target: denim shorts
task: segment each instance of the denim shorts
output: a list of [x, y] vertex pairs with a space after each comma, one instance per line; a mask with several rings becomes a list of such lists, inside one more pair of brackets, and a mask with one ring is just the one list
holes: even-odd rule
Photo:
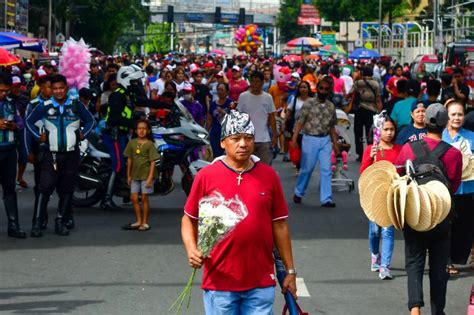
[[130, 192], [133, 193], [152, 194], [154, 190], [153, 187], [153, 185], [149, 188], [146, 187], [146, 180], [132, 180], [131, 184], [131, 188]]
[[203, 298], [204, 302], [205, 314], [210, 315], [272, 315], [275, 295], [275, 287], [273, 286], [263, 288], [258, 288], [245, 291], [237, 292], [224, 291], [204, 290]]

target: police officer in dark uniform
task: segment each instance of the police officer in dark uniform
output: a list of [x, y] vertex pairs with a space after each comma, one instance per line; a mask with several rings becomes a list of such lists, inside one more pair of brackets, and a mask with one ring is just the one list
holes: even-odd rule
[[0, 72], [0, 180], [2, 185], [4, 204], [7, 216], [8, 224], [8, 236], [19, 238], [26, 238], [26, 233], [20, 229], [18, 217], [18, 209], [17, 198], [15, 190], [15, 185], [17, 166], [17, 157], [15, 132], [17, 125], [16, 109], [11, 99], [7, 96], [10, 91], [12, 80], [10, 75], [4, 72]]
[[[54, 75], [51, 80], [53, 98], [37, 106], [27, 118], [27, 127], [40, 142], [46, 144], [44, 153], [40, 161], [40, 182], [37, 208], [35, 212], [42, 213], [46, 212], [49, 198], [55, 188], [59, 196], [57, 215], [55, 221], [55, 233], [59, 235], [69, 235], [69, 230], [67, 226], [73, 228], [72, 207], [72, 199], [74, 188], [74, 179], [77, 174], [79, 162], [79, 142], [86, 137], [94, 128], [94, 119], [92, 115], [83, 104], [67, 95], [68, 89], [66, 77], [62, 75]], [[43, 123], [45, 132], [41, 133], [36, 124], [41, 120]], [[38, 223], [33, 225], [36, 234], [39, 228], [41, 235], [41, 227]]]
[[133, 111], [137, 98], [137, 93], [140, 93], [140, 81], [144, 76], [143, 70], [139, 67], [133, 64], [129, 66], [124, 66], [120, 68], [117, 74], [117, 82], [120, 86], [109, 96], [109, 104], [105, 118], [106, 124], [106, 128], [103, 132], [102, 139], [111, 157], [112, 163], [112, 172], [108, 184], [105, 196], [101, 203], [101, 208], [106, 209], [113, 209], [117, 207], [113, 201], [114, 184], [121, 171], [124, 170], [124, 165], [125, 161], [123, 155], [129, 132], [134, 128]]
[[[40, 165], [39, 161], [44, 153], [45, 149], [46, 143], [40, 144], [38, 140], [34, 137], [32, 132], [25, 125], [25, 132], [24, 143], [28, 157], [28, 161], [33, 164], [35, 186], [34, 187], [35, 199], [31, 235], [33, 237], [38, 237], [42, 236], [41, 230], [46, 229], [48, 218], [47, 212], [40, 213], [40, 208], [38, 207], [40, 178]], [[49, 100], [52, 95], [51, 80], [51, 76], [43, 76], [37, 81], [40, 88], [40, 92], [38, 96], [29, 103], [26, 109], [25, 117], [28, 117], [35, 108], [39, 105], [43, 105], [45, 101]], [[40, 134], [45, 132], [43, 120], [36, 122], [36, 126], [40, 132]]]

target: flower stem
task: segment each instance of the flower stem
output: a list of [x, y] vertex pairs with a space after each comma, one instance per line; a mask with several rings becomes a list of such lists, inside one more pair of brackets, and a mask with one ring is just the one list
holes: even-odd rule
[[192, 286], [196, 272], [197, 268], [194, 268], [192, 273], [188, 280], [188, 281], [185, 287], [178, 297], [173, 303], [170, 307], [169, 310], [170, 311], [175, 308], [176, 310], [175, 314], [178, 315], [184, 302], [188, 295], [188, 299], [187, 308], [189, 308], [190, 301], [191, 297]]

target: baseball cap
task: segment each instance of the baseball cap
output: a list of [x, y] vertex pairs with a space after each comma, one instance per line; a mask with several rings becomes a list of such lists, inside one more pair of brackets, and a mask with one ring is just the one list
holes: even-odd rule
[[189, 68], [191, 73], [195, 73], [195, 72], [199, 71], [199, 68], [197, 64], [194, 63], [190, 65]]
[[17, 76], [13, 76], [12, 79], [12, 85], [21, 85], [22, 82], [21, 81], [19, 77]]
[[415, 110], [419, 108], [425, 108], [426, 110], [427, 106], [423, 101], [418, 101], [414, 103], [413, 103], [411, 107], [411, 112], [413, 112]]
[[183, 86], [183, 90], [182, 88], [183, 91], [189, 91], [187, 92], [191, 91], [191, 92], [193, 91], [193, 87], [191, 83], [187, 82], [185, 82]]
[[300, 76], [297, 72], [293, 72], [291, 75], [291, 77], [298, 78], [299, 80]]
[[224, 72], [223, 71], [219, 71], [216, 75], [216, 76], [221, 77], [225, 76], [224, 75]]
[[443, 106], [445, 105], [438, 103], [434, 103], [436, 104], [431, 104], [427, 109], [425, 113], [425, 123], [430, 126], [432, 127], [439, 128], [444, 128], [447, 124], [449, 119], [447, 109]]
[[38, 77], [48, 76], [47, 75], [47, 74], [43, 69], [39, 69], [37, 72]]
[[235, 65], [232, 67], [232, 70], [239, 71], [240, 73], [241, 70], [239, 66]]

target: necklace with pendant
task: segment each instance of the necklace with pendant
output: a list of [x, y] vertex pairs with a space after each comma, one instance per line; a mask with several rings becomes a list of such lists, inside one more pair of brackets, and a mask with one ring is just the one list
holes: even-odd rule
[[237, 178], [236, 176], [238, 186], [240, 186], [241, 182], [243, 179], [242, 174], [249, 170], [253, 163], [250, 159], [249, 163], [244, 170], [240, 171], [238, 171], [233, 168], [226, 163], [224, 162], [228, 167], [238, 174]]
[[138, 143], [138, 140], [137, 143], [136, 154], [140, 154], [141, 152], [141, 148], [143, 144], [142, 142], [142, 144]]

